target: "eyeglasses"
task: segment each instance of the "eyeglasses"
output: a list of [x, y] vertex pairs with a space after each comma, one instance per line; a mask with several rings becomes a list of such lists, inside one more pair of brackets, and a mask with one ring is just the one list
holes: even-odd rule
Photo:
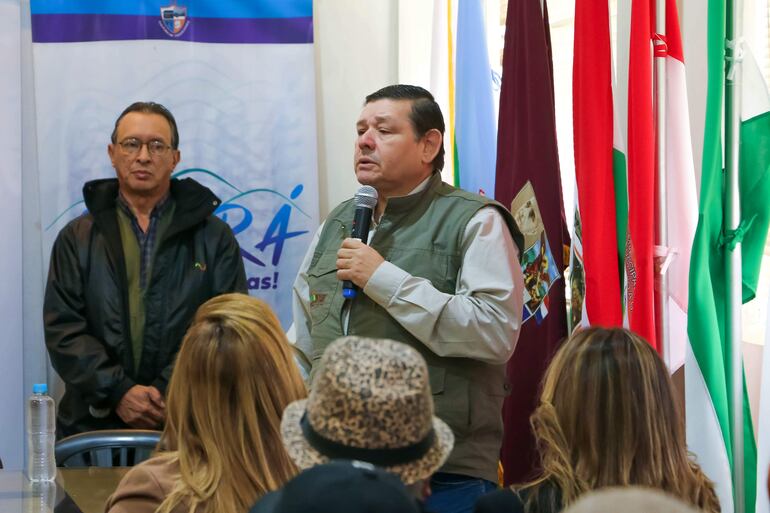
[[153, 157], [160, 157], [166, 155], [168, 151], [172, 147], [159, 140], [152, 140], [147, 142], [143, 142], [134, 138], [130, 138], [118, 143], [121, 148], [123, 153], [128, 156], [134, 156], [141, 151], [142, 146], [147, 145], [148, 152]]

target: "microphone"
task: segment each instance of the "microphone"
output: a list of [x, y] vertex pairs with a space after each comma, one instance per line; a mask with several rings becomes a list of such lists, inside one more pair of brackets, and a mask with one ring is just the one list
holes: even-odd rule
[[[361, 240], [365, 244], [367, 243], [372, 215], [378, 199], [378, 194], [375, 188], [371, 186], [365, 185], [360, 187], [354, 197], [355, 207], [355, 213], [351, 233], [351, 237]], [[356, 296], [358, 288], [355, 284], [348, 280], [343, 281], [343, 297], [350, 299]]]

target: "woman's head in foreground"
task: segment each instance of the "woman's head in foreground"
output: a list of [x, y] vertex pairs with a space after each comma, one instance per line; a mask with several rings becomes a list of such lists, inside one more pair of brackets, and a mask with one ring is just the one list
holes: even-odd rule
[[306, 390], [293, 359], [293, 352], [275, 315], [265, 302], [243, 294], [226, 294], [211, 299], [200, 307], [181, 345], [168, 389], [166, 424], [161, 443], [179, 463], [181, 479], [158, 511], [169, 511], [182, 500], [202, 505], [200, 511], [245, 511], [264, 493], [279, 488], [298, 472], [284, 450], [280, 435], [280, 420], [285, 405], [306, 396]]
[[719, 507], [713, 486], [687, 452], [683, 423], [667, 368], [653, 347], [639, 336], [625, 329], [592, 327], [575, 333], [563, 345], [553, 359], [545, 375], [540, 403], [531, 420], [541, 456], [543, 473], [536, 483], [548, 480], [558, 488], [565, 507], [584, 491], [610, 486], [642, 485], [665, 490], [700, 508], [710, 511], [718, 511]]

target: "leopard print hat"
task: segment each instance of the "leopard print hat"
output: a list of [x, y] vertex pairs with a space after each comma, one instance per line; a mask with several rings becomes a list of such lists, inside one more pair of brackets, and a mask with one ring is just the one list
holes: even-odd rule
[[300, 468], [304, 469], [336, 459], [365, 461], [380, 466], [397, 475], [408, 485], [431, 476], [448, 458], [454, 443], [454, 436], [447, 424], [435, 416], [426, 363], [418, 352], [405, 344], [391, 340], [345, 337], [330, 344], [323, 355], [308, 398], [289, 404], [284, 411], [281, 424], [282, 439], [289, 455]]

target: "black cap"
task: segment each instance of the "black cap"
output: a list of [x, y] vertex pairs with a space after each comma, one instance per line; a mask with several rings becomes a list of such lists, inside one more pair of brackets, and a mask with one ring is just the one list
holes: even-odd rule
[[266, 494], [251, 509], [249, 513], [419, 513], [423, 511], [415, 497], [407, 490], [398, 477], [368, 463], [356, 461], [334, 461], [307, 469], [295, 477], [279, 490]]

